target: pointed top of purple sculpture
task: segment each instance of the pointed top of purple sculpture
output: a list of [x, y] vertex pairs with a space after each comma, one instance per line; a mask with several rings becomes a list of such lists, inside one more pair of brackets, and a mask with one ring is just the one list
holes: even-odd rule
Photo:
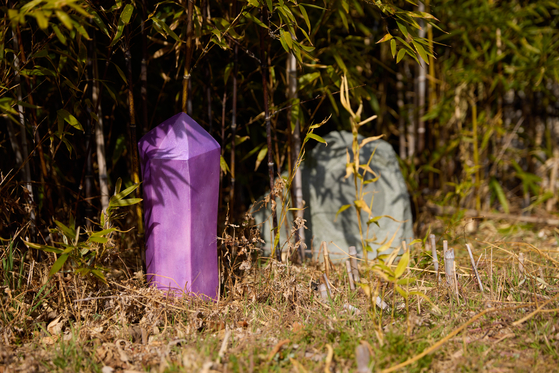
[[143, 136], [138, 143], [142, 160], [147, 154], [152, 159], [165, 159], [186, 160], [220, 147], [216, 140], [193, 119], [185, 113], [181, 112], [166, 120]]

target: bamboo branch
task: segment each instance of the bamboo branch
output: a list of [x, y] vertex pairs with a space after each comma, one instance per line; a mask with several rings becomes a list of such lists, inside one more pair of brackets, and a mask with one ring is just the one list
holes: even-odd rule
[[471, 260], [473, 270], [478, 281], [478, 284], [481, 292], [482, 291], [483, 293], [484, 290], [479, 273], [478, 274], [477, 268], [470, 244], [466, 244], [467, 249]]

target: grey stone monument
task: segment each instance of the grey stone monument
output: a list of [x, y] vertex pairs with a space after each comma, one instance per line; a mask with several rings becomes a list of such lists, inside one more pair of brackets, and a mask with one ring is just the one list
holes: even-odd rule
[[[355, 193], [353, 177], [345, 178], [346, 170], [346, 148], [351, 154], [352, 135], [349, 131], [332, 132], [323, 138], [329, 145], [319, 144], [306, 154], [306, 158], [301, 166], [303, 185], [303, 198], [306, 204], [304, 214], [307, 228], [305, 237], [309, 252], [312, 240], [316, 257], [321, 242], [326, 240], [332, 261], [345, 260], [348, 246], [356, 246], [361, 258], [363, 254], [356, 213], [353, 204]], [[378, 181], [364, 185], [365, 199], [370, 204], [370, 198], [374, 195], [373, 208], [373, 216], [388, 215], [400, 222], [387, 218], [378, 219], [379, 227], [374, 223], [370, 225], [369, 238], [375, 238], [369, 244], [374, 251], [367, 256], [371, 259], [380, 254], [388, 253], [401, 246], [403, 239], [408, 243], [413, 239], [413, 225], [410, 201], [405, 182], [400, 170], [396, 154], [390, 144], [382, 140], [367, 143], [361, 151], [360, 164], [366, 163], [374, 150], [371, 167], [380, 177]], [[262, 208], [254, 214], [256, 223], [261, 225], [262, 236], [265, 241], [264, 252], [270, 254], [271, 230], [270, 206], [266, 209]], [[395, 238], [390, 249], [382, 253], [377, 253], [379, 247], [392, 238], [395, 233]], [[286, 241], [287, 235], [285, 224], [281, 227], [280, 246]], [[336, 220], [336, 214], [340, 207], [348, 204], [353, 206], [338, 215]], [[362, 212], [363, 229], [366, 230], [366, 213]], [[281, 202], [278, 197], [278, 222], [281, 212]], [[293, 217], [289, 210], [287, 216], [290, 224]], [[364, 138], [360, 136], [359, 142]]]

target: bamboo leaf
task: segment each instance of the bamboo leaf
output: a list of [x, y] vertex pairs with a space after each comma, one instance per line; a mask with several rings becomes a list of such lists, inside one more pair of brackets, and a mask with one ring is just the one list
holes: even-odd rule
[[230, 173], [230, 170], [228, 165], [226, 161], [222, 155], [220, 155], [220, 167], [222, 172], [226, 173]]
[[50, 271], [49, 272], [49, 276], [51, 276], [55, 274], [60, 271], [67, 260], [69, 255], [68, 254], [64, 254], [59, 257], [53, 265]]
[[403, 278], [398, 280], [396, 283], [398, 285], [409, 285], [415, 282], [416, 280], [416, 278], [408, 277], [407, 278]]
[[262, 22], [256, 17], [251, 14], [250, 12], [246, 11], [244, 13], [243, 11], [243, 16], [248, 19], [255, 23], [261, 27], [268, 29], [270, 28]]
[[335, 222], [339, 214], [351, 207], [351, 205], [349, 204], [345, 205], [344, 205], [340, 207], [335, 216], [335, 218], [334, 220]]
[[280, 40], [285, 50], [288, 52], [293, 48], [293, 41], [289, 32], [285, 32], [284, 30], [280, 30]]
[[98, 278], [105, 283], [106, 283], [106, 279], [105, 276], [103, 272], [97, 269], [92, 269], [91, 272], [94, 275]]
[[313, 139], [319, 142], [327, 145], [327, 143], [323, 138], [318, 135], [315, 134], [311, 132], [309, 133], [308, 133], [305, 139], [305, 142], [309, 140], [307, 139]]
[[402, 33], [407, 40], [409, 38], [409, 34], [406, 27], [404, 25], [399, 22], [397, 22], [397, 25], [399, 29]]
[[73, 240], [76, 238], [76, 231], [73, 229], [68, 227], [59, 221], [55, 220], [55, 223], [63, 233], [66, 236], [70, 239]]
[[268, 149], [267, 146], [263, 146], [261, 150], [259, 151], [255, 165], [255, 171], [257, 170], [262, 161], [265, 157], [267, 154]]
[[399, 286], [395, 284], [394, 287], [397, 292], [405, 299], [407, 299], [409, 295], [408, 293]]
[[367, 220], [367, 224], [370, 224], [376, 222], [382, 218], [388, 218], [398, 223], [403, 223], [407, 221], [400, 221], [396, 219], [391, 216], [387, 215], [381, 215], [371, 218], [368, 222]]
[[385, 135], [378, 135], [380, 136], [375, 136], [369, 137], [363, 140], [362, 141], [359, 146], [361, 148], [368, 143], [381, 139]]
[[369, 214], [373, 213], [372, 212], [366, 202], [362, 199], [358, 200], [355, 200], [354, 203], [357, 208], [366, 212]]
[[91, 242], [104, 244], [108, 242], [108, 238], [104, 237], [91, 236], [88, 241]]
[[59, 28], [56, 24], [52, 24], [52, 28], [60, 42], [64, 45], [67, 43], [66, 38], [62, 33]]
[[98, 237], [107, 235], [113, 232], [117, 231], [122, 232], [115, 228], [111, 228], [100, 231], [94, 232], [90, 234], [90, 237]]
[[494, 192], [498, 199], [502, 207], [504, 212], [508, 214], [510, 210], [509, 207], [508, 201], [504, 192], [499, 182], [493, 177], [490, 182], [490, 187]]
[[47, 252], [51, 252], [56, 253], [58, 254], [62, 252], [62, 250], [51, 246], [37, 244], [33, 243], [23, 240], [24, 243], [29, 247], [35, 249], [41, 250]]
[[110, 37], [110, 35], [109, 31], [107, 27], [100, 17], [98, 13], [92, 10], [91, 11], [91, 15], [93, 15], [93, 21], [97, 26], [106, 36]]
[[57, 17], [68, 30], [72, 30], [73, 27], [71, 19], [69, 15], [63, 11], [61, 10], [56, 10], [55, 13]]
[[409, 254], [410, 253], [406, 251], [402, 256], [394, 272], [396, 278], [399, 278], [405, 271], [409, 263], [410, 258]]
[[110, 206], [115, 207], [120, 207], [133, 205], [138, 203], [142, 201], [142, 199], [140, 198], [131, 198], [127, 199], [123, 199], [112, 201], [109, 204]]
[[57, 116], [62, 119], [75, 128], [79, 130], [84, 131], [83, 127], [81, 125], [77, 119], [74, 116], [64, 109], [61, 109], [57, 111]]
[[110, 45], [110, 47], [114, 46], [120, 39], [122, 36], [124, 29], [124, 28], [130, 21], [134, 8], [131, 4], [127, 4], [121, 13], [119, 19], [117, 29], [117, 31]]
[[401, 48], [397, 55], [397, 59], [396, 62], [399, 63], [402, 59], [406, 53], [405, 49]]
[[180, 43], [182, 42], [178, 35], [172, 30], [169, 27], [166, 23], [158, 18], [152, 16], [151, 20], [155, 23], [168, 34], [166, 35], [162, 35], [166, 38], [167, 35], [171, 36], [172, 38]]
[[390, 43], [392, 56], [394, 59], [396, 55], [396, 41], [395, 39], [391, 39]]
[[385, 42], [392, 39], [394, 37], [390, 34], [388, 32], [385, 36], [375, 43], [378, 44], [384, 42]]
[[299, 4], [298, 6], [301, 13], [304, 19], [309, 31], [310, 34], [311, 32], [311, 24], [307, 13], [306, 10], [302, 4]]
[[429, 60], [427, 55], [422, 45], [414, 40], [412, 40], [413, 45], [414, 45], [416, 50], [426, 64], [429, 64]]
[[382, 245], [377, 249], [377, 252], [380, 253], [390, 248], [394, 240], [399, 229], [398, 228], [390, 240]]
[[47, 29], [48, 25], [48, 21], [47, 17], [45, 17], [44, 13], [40, 10], [36, 10], [33, 14], [35, 17], [40, 28], [43, 30]]
[[138, 188], [140, 184], [138, 183], [129, 187], [122, 191], [117, 193], [113, 196], [111, 198], [111, 202], [115, 201], [120, 200], [127, 196], [133, 192]]
[[131, 4], [126, 4], [126, 5], [121, 14], [119, 19], [119, 23], [126, 25], [130, 22], [134, 10], [134, 6]]

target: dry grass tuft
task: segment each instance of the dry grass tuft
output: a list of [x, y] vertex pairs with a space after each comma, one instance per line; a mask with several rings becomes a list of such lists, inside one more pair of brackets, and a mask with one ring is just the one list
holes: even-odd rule
[[108, 272], [108, 284], [64, 272], [49, 278], [47, 273], [55, 258], [38, 262], [15, 241], [3, 242], [0, 262], [2, 266], [0, 314], [0, 372], [76, 372], [148, 371], [159, 372], [254, 372], [281, 371], [306, 372], [348, 372], [357, 370], [356, 351], [360, 354], [359, 371], [422, 371], [490, 370], [495, 371], [557, 371], [559, 344], [559, 257], [554, 235], [523, 229], [501, 234], [501, 240], [490, 239], [492, 232], [502, 226], [481, 227], [478, 241], [469, 236], [484, 292], [480, 291], [464, 246], [464, 236], [448, 234], [444, 237], [456, 251], [458, 288], [447, 288], [444, 281], [438, 282], [432, 266], [430, 247], [412, 246], [410, 265], [403, 276], [417, 278], [406, 290], [424, 293], [430, 300], [413, 294], [405, 301], [388, 282], [381, 281], [361, 263], [361, 275], [390, 306], [390, 311], [377, 309], [363, 290], [350, 290], [345, 264], [335, 265], [330, 271], [331, 296], [323, 300], [317, 289], [323, 275], [323, 267], [314, 261], [303, 266], [282, 263], [258, 257], [259, 236], [248, 220], [239, 226], [228, 225], [221, 242], [221, 296], [218, 302], [209, 302], [190, 296], [174, 298], [146, 285], [141, 270], [134, 267], [134, 247], [121, 252], [116, 266]]

